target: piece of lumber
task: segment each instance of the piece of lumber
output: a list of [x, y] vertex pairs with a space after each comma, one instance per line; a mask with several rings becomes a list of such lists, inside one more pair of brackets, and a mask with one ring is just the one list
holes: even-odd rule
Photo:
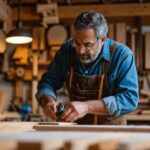
[[3, 113], [4, 112], [6, 107], [8, 94], [6, 90], [2, 90], [1, 92], [0, 90], [0, 113]]
[[141, 114], [142, 112], [142, 115], [150, 115], [150, 110], [142, 110]]
[[76, 123], [66, 122], [61, 122], [52, 121], [48, 122], [39, 122], [38, 125], [57, 125], [61, 126], [72, 125], [76, 125]]
[[80, 131], [87, 132], [85, 131], [98, 132], [103, 132], [108, 131], [115, 132], [119, 131], [126, 132], [150, 132], [150, 127], [148, 126], [109, 126], [105, 125], [107, 126], [97, 125], [99, 126], [94, 125], [90, 126], [86, 125], [79, 125], [65, 126], [45, 125], [37, 125], [33, 127], [38, 131]]
[[16, 80], [15, 84], [15, 88], [14, 92], [16, 92], [14, 94], [15, 98], [22, 98], [23, 96], [23, 80], [19, 79], [17, 80]]
[[115, 40], [115, 30], [114, 32], [115, 28], [115, 25], [113, 23], [109, 23], [111, 24], [108, 24], [108, 37], [114, 40]]
[[6, 44], [5, 40], [6, 36], [3, 31], [3, 30], [0, 29], [0, 54], [3, 54], [5, 52], [6, 48]]
[[36, 114], [38, 111], [38, 105], [35, 95], [37, 91], [38, 81], [38, 54], [36, 50], [35, 52], [33, 52], [32, 56], [33, 60], [32, 69], [32, 94], [31, 92], [32, 96], [32, 110], [33, 114]]
[[150, 116], [148, 115], [126, 115], [126, 117], [125, 117], [127, 121], [150, 121]]
[[12, 121], [16, 120], [14, 121], [19, 120], [20, 122], [21, 118], [20, 115], [16, 112], [2, 112], [4, 113], [0, 114], [0, 121], [7, 121], [14, 120]]
[[126, 44], [126, 24], [124, 23], [117, 23], [116, 26], [116, 41], [120, 43]]
[[3, 131], [12, 131], [13, 129], [14, 133], [16, 131], [21, 131], [19, 130], [26, 131], [34, 131], [34, 129], [35, 131], [34, 126], [39, 123], [36, 122], [0, 122], [0, 129], [1, 133]]
[[131, 50], [132, 50], [135, 57], [136, 59], [136, 35], [135, 35], [137, 32], [137, 28], [134, 28], [130, 30], [131, 42]]
[[141, 89], [140, 92], [140, 94], [150, 97], [150, 91], [143, 89]]
[[33, 37], [32, 46], [32, 50], [37, 50], [35, 51], [39, 50], [38, 51], [46, 49], [45, 48], [45, 29], [42, 27], [35, 27], [35, 29], [34, 27], [32, 31], [33, 33]]
[[146, 32], [145, 35], [145, 55], [144, 59], [145, 63], [144, 62], [145, 66], [145, 69], [150, 69], [150, 61], [149, 57], [150, 55], [150, 40], [149, 42], [150, 38], [150, 32]]

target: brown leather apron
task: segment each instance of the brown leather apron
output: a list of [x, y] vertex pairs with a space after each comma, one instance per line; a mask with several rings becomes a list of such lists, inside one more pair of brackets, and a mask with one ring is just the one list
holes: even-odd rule
[[[81, 101], [94, 100], [98, 99], [99, 90], [99, 86], [102, 80], [102, 74], [105, 74], [104, 78], [103, 87], [102, 97], [108, 96], [110, 95], [109, 91], [107, 75], [109, 65], [111, 61], [111, 59], [109, 62], [105, 60], [103, 61], [102, 72], [100, 75], [87, 76], [81, 75], [78, 73], [73, 71], [72, 64], [73, 66], [74, 61], [72, 58], [70, 63], [68, 75], [67, 80], [67, 87], [70, 101]], [[105, 125], [125, 125], [126, 123], [125, 119], [122, 117], [120, 117], [113, 119], [109, 116], [98, 116], [98, 124]], [[88, 114], [82, 118], [77, 120], [77, 123], [80, 124], [93, 124], [94, 119], [94, 115], [90, 114]], [[116, 43], [110, 47], [110, 58], [112, 58], [112, 56], [118, 44]]]

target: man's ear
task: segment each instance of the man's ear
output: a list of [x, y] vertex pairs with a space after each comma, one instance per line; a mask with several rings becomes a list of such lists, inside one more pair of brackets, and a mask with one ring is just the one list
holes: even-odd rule
[[101, 39], [101, 41], [102, 45], [103, 45], [106, 39], [106, 36], [103, 36]]

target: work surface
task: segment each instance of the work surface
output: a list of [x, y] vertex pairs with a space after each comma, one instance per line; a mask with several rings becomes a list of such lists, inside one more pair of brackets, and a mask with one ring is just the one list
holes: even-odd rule
[[80, 125], [62, 124], [59, 125], [55, 124], [41, 124], [33, 122], [0, 122], [0, 149], [3, 150], [61, 150], [117, 150], [146, 150], [150, 149], [150, 127], [146, 126], [92, 126], [88, 125], [84, 126]]

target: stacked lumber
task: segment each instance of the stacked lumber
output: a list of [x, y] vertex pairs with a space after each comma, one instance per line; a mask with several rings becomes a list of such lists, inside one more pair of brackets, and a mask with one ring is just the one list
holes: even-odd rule
[[128, 115], [126, 117], [128, 124], [134, 124], [138, 125], [141, 124], [150, 125], [150, 92], [146, 91], [148, 90], [141, 89], [140, 92], [140, 96], [137, 110], [135, 112], [131, 113]]
[[73, 150], [129, 150], [145, 150], [150, 149], [150, 141], [149, 143], [150, 135], [150, 126], [142, 126], [138, 127], [132, 126], [96, 126], [68, 124], [63, 124], [57, 125], [51, 124], [41, 124], [33, 122], [29, 123], [30, 122], [13, 122], [15, 123], [10, 122], [6, 123], [0, 123], [0, 147], [4, 150], [28, 150], [26, 149], [35, 150]]

